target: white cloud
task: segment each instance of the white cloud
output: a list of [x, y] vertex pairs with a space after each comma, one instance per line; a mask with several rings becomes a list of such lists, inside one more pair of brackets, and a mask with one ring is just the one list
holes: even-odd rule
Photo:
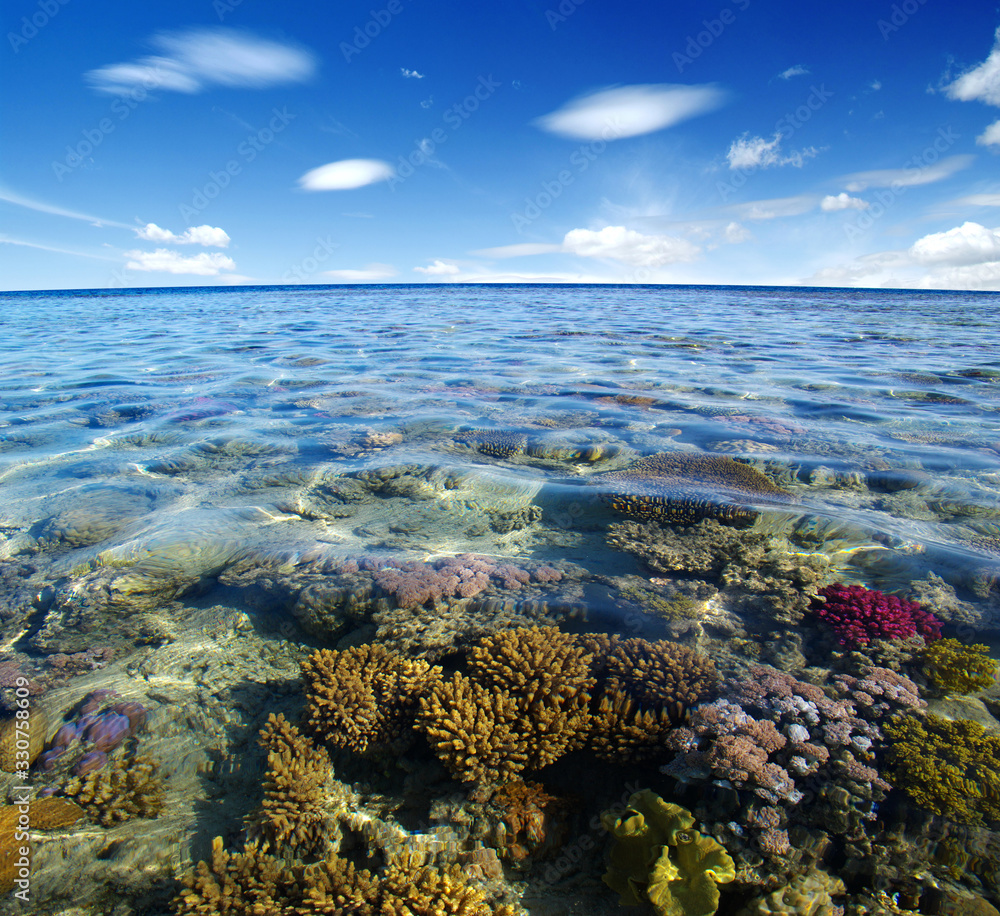
[[980, 145], [995, 145], [1000, 146], [1000, 119], [987, 127], [983, 134], [977, 137], [976, 143]]
[[166, 272], [173, 274], [183, 274], [213, 276], [224, 270], [235, 270], [236, 265], [232, 259], [220, 253], [209, 253], [203, 252], [196, 255], [185, 257], [174, 251], [167, 249], [157, 249], [152, 252], [135, 250], [124, 252], [129, 259], [125, 269]]
[[936, 182], [947, 178], [956, 172], [969, 166], [975, 157], [967, 154], [948, 157], [933, 164], [922, 167], [916, 164], [896, 169], [885, 169], [854, 173], [843, 178], [844, 185], [847, 191], [854, 192], [863, 191], [870, 187], [912, 187]]
[[532, 123], [549, 132], [582, 140], [611, 140], [654, 132], [715, 109], [725, 101], [725, 94], [713, 85], [689, 86], [665, 84], [649, 84], [612, 88], [577, 98], [556, 111], [537, 119]]
[[732, 244], [739, 244], [752, 238], [752, 234], [743, 226], [737, 222], [733, 221], [728, 224], [725, 228], [724, 233], [726, 241]]
[[452, 276], [460, 273], [460, 268], [456, 265], [452, 263], [447, 263], [437, 258], [432, 264], [426, 267], [414, 267], [413, 271], [430, 276]]
[[973, 194], [958, 199], [954, 202], [959, 205], [982, 206], [1000, 206], [1000, 193], [983, 193], [979, 194]]
[[1000, 229], [989, 229], [975, 222], [967, 221], [961, 226], [942, 232], [929, 234], [921, 238], [910, 248], [909, 252], [919, 263], [930, 264], [939, 263], [953, 265], [982, 264], [980, 263], [1000, 261]]
[[562, 243], [562, 251], [584, 257], [612, 259], [635, 266], [655, 267], [673, 263], [693, 261], [700, 253], [700, 249], [685, 239], [669, 236], [647, 235], [619, 226], [607, 226], [600, 230], [576, 229], [567, 232]]
[[86, 77], [97, 91], [119, 94], [139, 89], [160, 89], [191, 93], [199, 92], [214, 85], [257, 88], [308, 80], [315, 73], [316, 61], [312, 52], [296, 46], [260, 38], [249, 34], [226, 28], [202, 28], [173, 33], [160, 33], [151, 41], [162, 53], [130, 62], [106, 66], [87, 72]]
[[986, 263], [952, 267], [938, 273], [929, 275], [925, 277], [922, 285], [928, 288], [951, 289], [972, 289], [1000, 291], [1000, 260]]
[[806, 159], [815, 157], [819, 151], [812, 146], [799, 151], [794, 151], [787, 156], [780, 153], [781, 134], [777, 133], [770, 142], [761, 137], [748, 138], [747, 134], [733, 141], [727, 153], [729, 168], [734, 170], [741, 169], [767, 168], [773, 166], [781, 166], [790, 164], [796, 167], [801, 167]]
[[862, 199], [849, 196], [845, 191], [837, 195], [828, 195], [823, 198], [820, 205], [821, 209], [825, 211], [837, 211], [849, 209], [865, 210], [871, 205], [868, 202]]
[[342, 269], [326, 271], [322, 274], [333, 279], [348, 282], [375, 282], [391, 278], [398, 273], [392, 265], [375, 262], [367, 265], [361, 269]]
[[780, 74], [779, 73], [779, 78], [786, 80], [796, 76], [805, 75], [809, 74], [810, 71], [802, 65], [794, 65]]
[[176, 244], [196, 244], [208, 247], [227, 248], [231, 240], [224, 230], [206, 225], [188, 228], [183, 234], [177, 235], [169, 230], [163, 229], [154, 223], [150, 223], [143, 227], [135, 229], [137, 237], [149, 241]]
[[1000, 106], [1000, 27], [995, 34], [995, 42], [990, 54], [984, 62], [961, 76], [945, 90], [948, 96], [953, 99], [965, 101], [978, 100], [994, 106]]
[[329, 163], [309, 171], [298, 180], [303, 190], [316, 191], [353, 189], [388, 179], [394, 174], [394, 168], [388, 163], [380, 160], [364, 159], [350, 159]]
[[406, 68], [401, 68], [401, 72], [404, 78], [408, 78], [423, 79], [424, 75], [419, 73], [415, 70], [411, 70]]
[[873, 91], [877, 91], [881, 89], [882, 85], [880, 81], [876, 79], [869, 84], [869, 88]]
[[520, 243], [477, 250], [469, 253], [478, 256], [501, 259], [557, 252], [562, 251], [562, 246], [557, 244], [537, 243]]

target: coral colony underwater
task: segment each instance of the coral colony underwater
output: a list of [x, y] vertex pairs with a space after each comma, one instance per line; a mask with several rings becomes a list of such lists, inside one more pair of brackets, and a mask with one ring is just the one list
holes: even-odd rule
[[[458, 287], [200, 290], [5, 295], [1, 308], [13, 348], [0, 388], [0, 694], [1, 698], [0, 913], [210, 916], [551, 916], [629, 912], [678, 916], [996, 915], [1000, 906], [1000, 476], [1000, 314], [995, 296], [818, 289]], [[114, 336], [96, 316], [115, 313]]]

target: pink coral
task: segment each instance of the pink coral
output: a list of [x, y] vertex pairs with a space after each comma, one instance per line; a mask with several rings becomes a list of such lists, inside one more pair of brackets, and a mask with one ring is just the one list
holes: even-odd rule
[[922, 609], [919, 604], [858, 585], [849, 586], [834, 584], [819, 590], [818, 597], [826, 600], [813, 599], [814, 614], [834, 630], [841, 645], [852, 647], [867, 645], [872, 639], [905, 639], [919, 634], [928, 640], [940, 638], [942, 624], [933, 614]]

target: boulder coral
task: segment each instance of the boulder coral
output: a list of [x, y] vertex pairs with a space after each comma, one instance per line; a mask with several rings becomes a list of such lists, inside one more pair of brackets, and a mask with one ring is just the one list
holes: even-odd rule
[[612, 811], [602, 813], [602, 823], [614, 839], [608, 870], [603, 877], [606, 884], [618, 893], [622, 904], [628, 906], [650, 902], [660, 916], [712, 916], [718, 909], [720, 897], [718, 885], [735, 881], [735, 862], [719, 843], [693, 829], [695, 819], [685, 808], [666, 802], [649, 789], [632, 794], [623, 817]]
[[602, 495], [614, 509], [633, 518], [661, 520], [671, 524], [689, 524], [710, 517], [730, 525], [745, 526], [754, 523], [758, 514], [755, 507], [760, 504], [781, 504], [789, 501], [792, 494], [775, 484], [765, 475], [747, 464], [726, 456], [659, 453], [634, 461], [625, 468], [593, 476], [594, 482], [602, 488]]

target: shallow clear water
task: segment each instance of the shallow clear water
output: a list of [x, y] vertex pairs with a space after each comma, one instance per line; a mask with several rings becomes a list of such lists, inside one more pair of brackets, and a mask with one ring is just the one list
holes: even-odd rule
[[[154, 290], [3, 294], [0, 298], [0, 560], [4, 567], [3, 662], [39, 683], [52, 731], [80, 696], [106, 683], [151, 710], [140, 748], [158, 750], [180, 813], [173, 829], [186, 851], [177, 862], [149, 852], [149, 823], [131, 820], [132, 858], [158, 880], [205, 855], [214, 829], [238, 833], [239, 811], [210, 824], [194, 811], [198, 780], [213, 753], [252, 758], [261, 709], [205, 700], [234, 678], [246, 685], [255, 653], [266, 650], [290, 716], [296, 714], [295, 666], [308, 650], [374, 640], [434, 659], [447, 656], [452, 595], [424, 602], [420, 614], [445, 620], [432, 638], [403, 619], [315, 613], [289, 594], [294, 577], [369, 557], [433, 564], [465, 553], [560, 572], [563, 580], [507, 590], [495, 573], [487, 590], [514, 624], [564, 622], [569, 629], [673, 639], [719, 655], [722, 672], [736, 676], [758, 661], [818, 682], [823, 671], [858, 672], [858, 665], [809, 615], [760, 617], [744, 570], [740, 589], [680, 564], [673, 577], [608, 535], [625, 521], [603, 498], [620, 485], [600, 476], [654, 454], [730, 456], [749, 463], [787, 492], [780, 501], [740, 494], [779, 553], [825, 563], [819, 583], [843, 582], [920, 597], [943, 587], [945, 636], [996, 647], [1000, 638], [1000, 352], [1000, 299], [992, 294], [766, 288], [510, 287], [418, 286]], [[727, 628], [659, 618], [635, 587], [708, 600], [707, 612], [729, 614]], [[576, 891], [539, 880], [542, 865], [530, 872], [523, 904], [532, 912], [580, 912]], [[39, 834], [36, 892], [50, 912], [63, 912], [53, 840]], [[467, 606], [454, 624], [455, 646], [496, 629], [497, 605]], [[845, 869], [850, 891], [913, 892], [912, 882]], [[88, 873], [86, 906], [97, 906], [115, 869], [95, 864]], [[958, 869], [949, 880], [989, 897], [997, 884]], [[996, 725], [990, 696], [958, 713]], [[254, 568], [270, 568], [282, 598], [252, 582]], [[228, 676], [211, 661], [219, 646], [222, 639], [236, 660]], [[752, 895], [747, 882], [722, 904], [733, 912]], [[919, 681], [921, 662], [912, 654], [898, 663]], [[179, 741], [199, 750], [169, 758]], [[149, 887], [112, 892], [127, 901]], [[710, 503], [720, 495], [699, 484]]]

